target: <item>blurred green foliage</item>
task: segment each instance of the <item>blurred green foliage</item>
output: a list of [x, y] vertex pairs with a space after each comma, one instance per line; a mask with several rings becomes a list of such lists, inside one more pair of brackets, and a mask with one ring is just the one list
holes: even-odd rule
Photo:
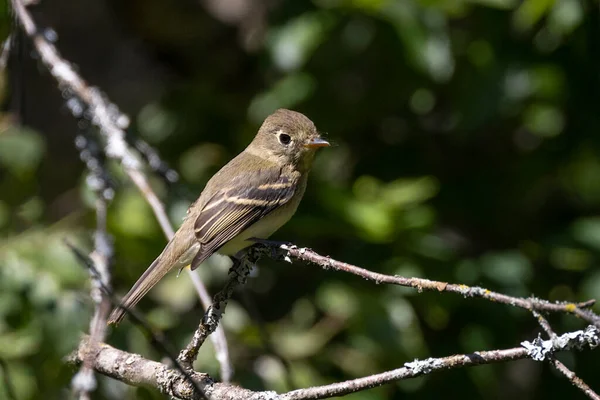
[[[130, 133], [149, 141], [182, 176], [180, 184], [166, 185], [158, 176], [151, 180], [176, 225], [210, 176], [249, 142], [263, 118], [277, 107], [289, 107], [306, 113], [336, 146], [319, 153], [304, 201], [294, 219], [274, 236], [375, 271], [478, 285], [509, 294], [572, 301], [600, 298], [600, 184], [600, 112], [600, 16], [597, 2], [581, 0], [334, 0], [258, 2], [217, 2], [111, 1], [88, 4], [63, 0], [30, 6], [38, 21], [58, 31], [58, 46], [88, 80], [98, 85], [133, 118]], [[0, 357], [5, 360], [18, 399], [66, 399], [73, 370], [62, 362], [87, 327], [92, 310], [87, 274], [64, 246], [65, 238], [90, 251], [94, 225], [92, 192], [86, 186], [86, 174], [72, 143], [78, 130], [51, 78], [28, 56], [31, 48], [25, 45], [24, 57], [13, 54], [0, 85], [9, 101], [0, 122]], [[238, 292], [224, 317], [237, 382], [251, 389], [287, 390], [349, 379], [398, 367], [417, 358], [514, 346], [540, 331], [533, 318], [522, 310], [457, 296], [375, 285], [357, 278], [312, 267], [264, 260], [242, 294]], [[442, 373], [349, 396], [367, 400], [440, 397], [535, 399], [584, 397], [546, 365], [525, 361]], [[114, 287], [123, 294], [166, 244], [150, 209], [116, 164], [111, 166], [118, 192], [109, 209], [109, 229], [115, 242]], [[202, 314], [190, 281], [171, 274], [138, 307], [178, 348], [188, 341]], [[115, 346], [159, 360], [164, 356], [128, 321], [112, 331], [108, 341]], [[159, 399], [162, 395], [101, 377], [96, 399]], [[597, 390], [598, 354], [563, 355], [562, 360]], [[224, 283], [229, 260], [215, 255], [199, 272], [213, 293]], [[195, 368], [219, 376], [210, 342], [203, 347]], [[550, 317], [557, 331], [582, 328], [581, 322], [569, 317]], [[7, 12], [0, 33], [7, 31]], [[26, 127], [14, 123], [19, 115]], [[8, 393], [0, 386], [0, 400]]]

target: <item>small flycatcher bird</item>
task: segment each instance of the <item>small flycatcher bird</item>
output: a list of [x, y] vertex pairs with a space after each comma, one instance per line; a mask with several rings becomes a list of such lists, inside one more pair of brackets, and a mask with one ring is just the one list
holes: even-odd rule
[[182, 268], [188, 265], [193, 270], [214, 253], [231, 256], [254, 243], [249, 238], [266, 239], [290, 219], [295, 212], [306, 188], [308, 175], [316, 149], [330, 145], [321, 138], [313, 122], [303, 114], [281, 108], [266, 118], [254, 139], [245, 150], [228, 163], [210, 179], [199, 197], [190, 207], [183, 223], [162, 252], [137, 281], [123, 299], [120, 306], [114, 309], [108, 320], [108, 324], [117, 324], [122, 320], [127, 309], [134, 307], [148, 291], [173, 268]]

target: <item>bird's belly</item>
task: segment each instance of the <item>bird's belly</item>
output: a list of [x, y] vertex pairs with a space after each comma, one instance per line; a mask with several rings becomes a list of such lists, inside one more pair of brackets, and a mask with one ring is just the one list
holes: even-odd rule
[[296, 210], [297, 206], [293, 200], [292, 203], [281, 209], [276, 210], [261, 219], [242, 232], [234, 238], [221, 247], [217, 252], [223, 255], [234, 255], [241, 250], [252, 245], [253, 241], [248, 241], [249, 238], [257, 238], [266, 239], [287, 222], [292, 217]]

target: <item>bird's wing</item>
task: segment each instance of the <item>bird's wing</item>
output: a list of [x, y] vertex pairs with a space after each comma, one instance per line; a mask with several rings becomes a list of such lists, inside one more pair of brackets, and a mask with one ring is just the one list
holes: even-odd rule
[[[272, 211], [288, 202], [294, 195], [297, 182], [290, 178], [282, 175], [279, 168], [258, 169], [252, 177], [245, 174], [233, 178], [227, 187], [217, 192], [206, 203], [199, 214], [195, 222], [194, 229], [196, 238], [200, 243], [200, 249], [190, 268], [195, 269], [198, 265], [230, 240]], [[249, 186], [248, 181], [252, 182]]]

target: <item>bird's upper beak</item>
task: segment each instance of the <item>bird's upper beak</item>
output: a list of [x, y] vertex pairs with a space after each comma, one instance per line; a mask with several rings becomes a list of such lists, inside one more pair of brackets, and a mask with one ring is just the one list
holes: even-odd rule
[[305, 145], [305, 147], [310, 148], [315, 148], [326, 147], [331, 146], [329, 142], [319, 137], [317, 137], [309, 140]]

